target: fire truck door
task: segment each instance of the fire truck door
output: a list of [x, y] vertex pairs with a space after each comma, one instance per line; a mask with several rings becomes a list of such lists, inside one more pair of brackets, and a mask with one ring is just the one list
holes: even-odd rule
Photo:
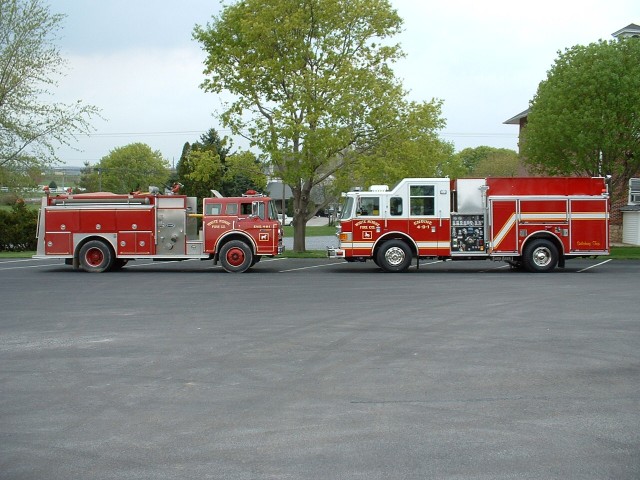
[[518, 253], [517, 203], [516, 199], [499, 199], [501, 200], [490, 199], [491, 225], [490, 235], [491, 249], [491, 253], [510, 253], [508, 254]]
[[608, 225], [607, 218], [608, 214], [607, 199], [570, 199], [570, 226], [571, 238], [570, 249], [572, 253], [577, 252], [581, 253], [590, 252], [607, 252], [609, 248], [608, 231]]
[[408, 230], [411, 237], [417, 244], [420, 256], [447, 255], [450, 251], [450, 217], [449, 188], [445, 181], [421, 184], [410, 184], [409, 189], [409, 215]]

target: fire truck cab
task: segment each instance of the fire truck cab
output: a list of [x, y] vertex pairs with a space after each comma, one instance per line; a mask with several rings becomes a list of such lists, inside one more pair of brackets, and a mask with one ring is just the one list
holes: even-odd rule
[[43, 197], [39, 214], [37, 234], [38, 240], [36, 258], [53, 257], [64, 258], [66, 263], [89, 272], [101, 272], [121, 269], [129, 260], [139, 259], [166, 260], [211, 259], [229, 272], [244, 272], [260, 260], [262, 256], [274, 256], [283, 253], [283, 232], [273, 200], [251, 191], [241, 197], [216, 197], [203, 199], [203, 214], [197, 214], [197, 198], [175, 194], [142, 193], [116, 194], [105, 192], [82, 194], [71, 194]]
[[609, 253], [609, 198], [605, 178], [536, 177], [532, 178], [486, 178], [482, 179], [406, 178], [390, 191], [386, 185], [374, 185], [367, 191], [347, 192], [341, 212], [338, 248], [328, 248], [328, 256], [353, 261], [372, 260], [386, 272], [406, 271], [413, 259], [435, 258], [443, 260], [471, 260], [486, 259], [506, 261], [515, 267], [523, 267], [532, 272], [549, 272], [557, 266], [563, 267], [566, 259], [583, 256], [605, 255]]

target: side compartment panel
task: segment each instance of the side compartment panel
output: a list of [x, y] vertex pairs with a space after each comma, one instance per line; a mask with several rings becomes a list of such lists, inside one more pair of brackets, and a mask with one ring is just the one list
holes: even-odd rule
[[119, 232], [117, 241], [118, 255], [153, 254], [153, 241], [152, 232], [144, 232], [131, 231], [127, 232]]
[[71, 255], [73, 251], [72, 236], [70, 232], [46, 232], [44, 237], [45, 253], [53, 255]]
[[518, 254], [518, 246], [517, 204], [517, 200], [504, 200], [490, 200], [491, 228], [491, 254]]
[[570, 253], [609, 252], [607, 199], [572, 199], [570, 202], [570, 229], [571, 233], [570, 248]]

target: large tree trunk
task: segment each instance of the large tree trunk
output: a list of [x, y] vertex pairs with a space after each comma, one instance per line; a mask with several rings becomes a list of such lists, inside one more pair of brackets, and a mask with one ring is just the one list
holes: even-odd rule
[[293, 251], [297, 253], [303, 253], [306, 249], [305, 241], [306, 235], [306, 224], [308, 220], [308, 207], [310, 200], [310, 182], [306, 182], [301, 186], [296, 186], [292, 187], [294, 206], [294, 215], [293, 219], [294, 233]]

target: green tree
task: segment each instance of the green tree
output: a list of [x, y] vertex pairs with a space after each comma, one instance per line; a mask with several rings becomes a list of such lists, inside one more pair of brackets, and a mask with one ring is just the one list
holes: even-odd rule
[[99, 170], [96, 168], [92, 167], [87, 160], [83, 165], [80, 174], [79, 186], [85, 189], [86, 192], [98, 192], [101, 188], [101, 180]]
[[224, 7], [222, 13], [205, 26], [195, 26], [194, 37], [206, 51], [204, 91], [218, 93], [229, 90], [235, 97], [220, 114], [223, 123], [235, 134], [243, 135], [268, 156], [274, 173], [288, 184], [293, 192], [294, 216], [294, 251], [304, 251], [306, 222], [310, 216], [311, 190], [358, 160], [362, 154], [371, 152], [376, 143], [399, 124], [402, 110], [406, 107], [405, 94], [390, 65], [403, 56], [400, 47], [388, 40], [401, 30], [402, 20], [386, 0], [274, 0], [269, 2], [246, 0]]
[[488, 177], [489, 176], [517, 176], [520, 166], [518, 154], [514, 150], [487, 146], [480, 146], [472, 148], [466, 148], [455, 154], [459, 165], [460, 164], [464, 167], [464, 171], [460, 176]]
[[56, 39], [64, 16], [51, 13], [48, 7], [40, 0], [0, 0], [0, 166], [24, 167], [56, 161], [55, 148], [59, 145], [70, 145], [78, 135], [91, 132], [89, 120], [99, 114], [98, 109], [80, 102], [65, 104], [52, 101], [56, 79], [64, 70], [65, 62], [53, 43]]
[[239, 196], [243, 194], [248, 190], [255, 190], [259, 192], [264, 192], [267, 185], [267, 178], [262, 170], [260, 162], [253, 153], [246, 151], [242, 151], [228, 156], [226, 160], [226, 169], [223, 178], [223, 191], [225, 196]]
[[452, 144], [439, 139], [437, 132], [446, 125], [441, 116], [441, 101], [418, 103], [406, 103], [398, 113], [400, 121], [390, 127], [384, 135], [380, 136], [369, 151], [358, 155], [350, 168], [338, 171], [335, 175], [338, 180], [333, 186], [343, 191], [355, 186], [368, 186], [372, 184], [386, 184], [390, 186], [407, 177], [457, 176], [463, 169], [455, 163]]
[[541, 82], [533, 99], [527, 125], [523, 132], [522, 151], [530, 168], [549, 174], [569, 175], [612, 176], [612, 192], [620, 192], [628, 182], [629, 178], [640, 173], [640, 63], [640, 40], [633, 38], [610, 41], [601, 41], [584, 46], [575, 46], [560, 53], [545, 80]]
[[168, 161], [164, 159], [159, 151], [153, 151], [147, 144], [136, 143], [114, 149], [93, 168], [99, 173], [100, 190], [117, 193], [125, 193], [140, 190], [146, 191], [149, 186], [158, 186], [162, 192], [168, 181], [170, 174]]
[[226, 159], [230, 150], [230, 142], [228, 138], [221, 138], [215, 129], [211, 129], [201, 136], [199, 141], [192, 144], [185, 143], [180, 159], [176, 167], [178, 179], [184, 186], [182, 193], [200, 198], [210, 197], [212, 188], [218, 190], [225, 195], [229, 195], [223, 191], [223, 177], [226, 166]]
[[470, 173], [474, 177], [514, 177], [518, 175], [520, 167], [520, 161], [518, 155], [515, 151], [507, 149], [494, 149], [494, 151], [489, 152], [486, 157], [482, 159], [478, 162]]
[[478, 163], [487, 158], [488, 155], [496, 150], [492, 147], [486, 146], [481, 146], [477, 147], [471, 148], [466, 148], [455, 154], [468, 173], [472, 172]]

